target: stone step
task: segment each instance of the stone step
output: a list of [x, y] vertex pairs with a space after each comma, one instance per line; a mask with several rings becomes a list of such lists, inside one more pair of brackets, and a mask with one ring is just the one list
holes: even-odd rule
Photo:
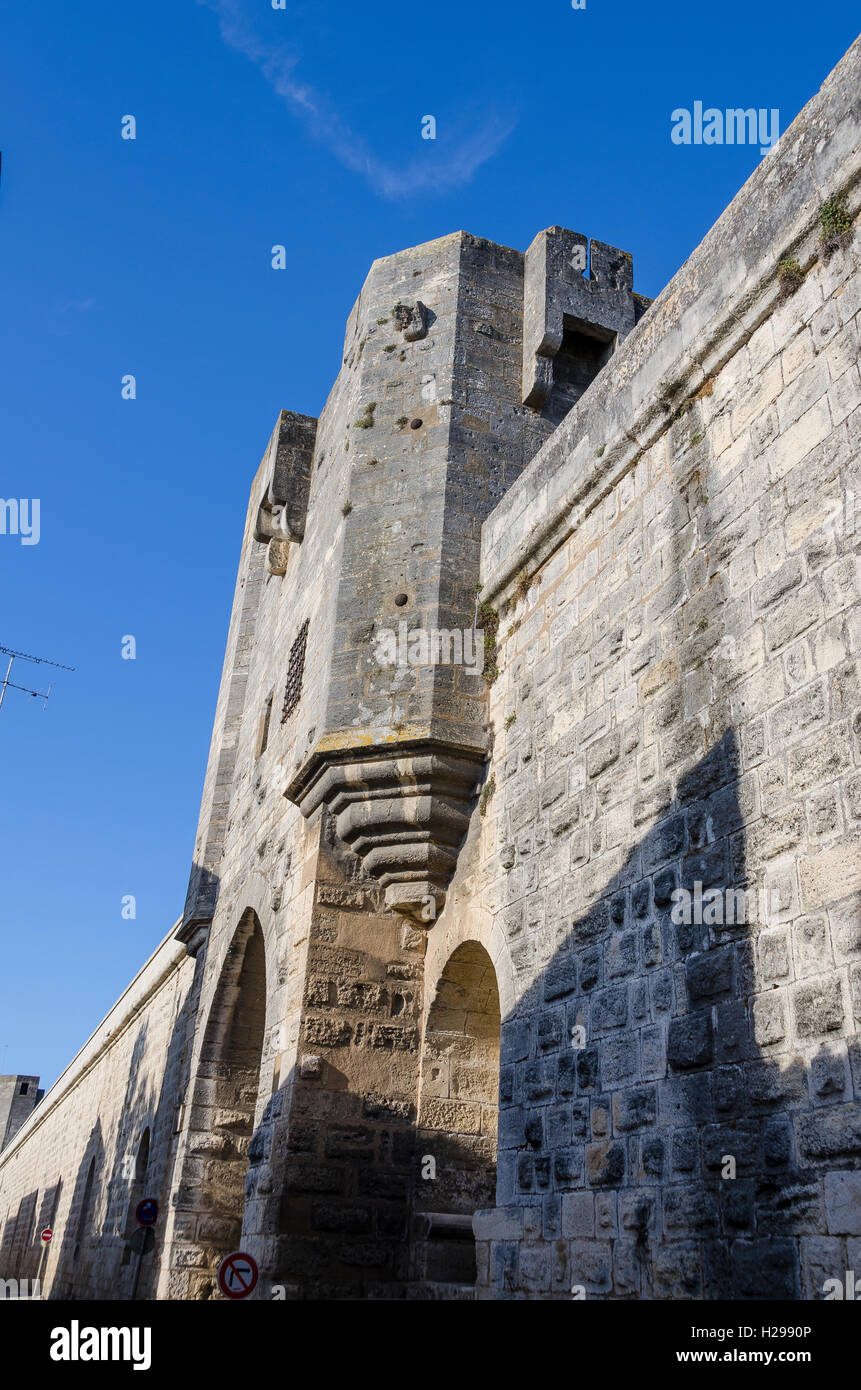
[[407, 1292], [407, 1301], [475, 1301], [476, 1295], [475, 1286], [444, 1282], [426, 1281], [422, 1283], [410, 1286]]

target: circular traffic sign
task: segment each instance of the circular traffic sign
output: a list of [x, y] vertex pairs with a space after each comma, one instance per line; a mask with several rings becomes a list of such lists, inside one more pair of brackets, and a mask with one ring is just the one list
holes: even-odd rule
[[51, 1241], [53, 1234], [51, 1227], [45, 1227], [41, 1233], [41, 1242], [46, 1245]]
[[157, 1219], [158, 1213], [158, 1202], [153, 1198], [146, 1198], [139, 1203], [136, 1209], [136, 1218], [139, 1224], [143, 1226], [150, 1226], [154, 1224]]
[[218, 1269], [218, 1285], [225, 1297], [236, 1300], [245, 1298], [252, 1293], [257, 1284], [259, 1276], [258, 1267], [254, 1258], [244, 1252], [238, 1251], [230, 1254], [223, 1260]]

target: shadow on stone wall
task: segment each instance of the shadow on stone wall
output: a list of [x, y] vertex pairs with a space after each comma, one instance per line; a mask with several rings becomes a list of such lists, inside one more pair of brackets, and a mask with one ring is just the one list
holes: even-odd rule
[[[298, 1300], [459, 1300], [472, 1297], [476, 1276], [476, 1250], [472, 1227], [473, 1212], [492, 1202], [495, 1185], [495, 1141], [418, 1126], [415, 1106], [359, 1093], [340, 1092], [338, 1105], [319, 1105], [319, 1095], [294, 1091], [289, 1125], [278, 1135], [283, 1095], [278, 1091], [269, 1101], [249, 1149], [243, 1247], [255, 1253], [271, 1237], [273, 1253], [269, 1268], [263, 1268], [259, 1296]], [[264, 1215], [255, 1232], [249, 1212], [256, 1205]], [[319, 1139], [323, 1157], [313, 1152], [313, 1134]], [[436, 1165], [434, 1177], [428, 1176], [428, 1159]], [[281, 1148], [283, 1167], [272, 1156]]]
[[[7, 1220], [0, 1241], [0, 1277], [41, 1277], [44, 1295], [54, 1299], [91, 1300], [125, 1299], [154, 1297], [176, 1154], [175, 1132], [178, 1106], [183, 1099], [190, 1058], [187, 1009], [179, 1010], [173, 1025], [159, 1086], [155, 1089], [147, 1078], [145, 1065], [148, 1025], [145, 1017], [138, 1028], [114, 1137], [106, 1144], [101, 1118], [96, 1116], [73, 1177], [64, 1172], [40, 1196], [38, 1188], [21, 1201], [18, 1211]], [[134, 1208], [144, 1196], [155, 1196], [161, 1206], [154, 1250], [141, 1258], [131, 1250], [128, 1238], [135, 1227]], [[55, 1231], [61, 1193], [72, 1182], [71, 1198], [62, 1233]], [[54, 1227], [55, 1238], [48, 1250], [41, 1245], [40, 1232], [47, 1225]], [[141, 1171], [141, 1144], [146, 1134], [148, 1155], [145, 1172]]]
[[[802, 1270], [800, 1243], [805, 1237], [824, 1278], [840, 1277], [838, 1242], [824, 1236], [823, 1177], [861, 1166], [861, 1117], [842, 1058], [822, 1045], [810, 1065], [794, 1053], [769, 1054], [783, 1023], [757, 978], [754, 935], [764, 923], [728, 920], [727, 895], [761, 887], [748, 879], [736, 738], [731, 730], [683, 777], [673, 800], [647, 808], [651, 827], [587, 911], [557, 918], [555, 954], [501, 1026], [498, 1207], [533, 1209], [524, 1240], [495, 1239], [490, 1248], [492, 1297], [568, 1298], [579, 1284], [589, 1297], [736, 1299], [816, 1297]], [[136, 1297], [154, 1297], [168, 1203], [175, 1192], [180, 1210], [193, 1189], [196, 1215], [220, 1216], [211, 1167], [225, 1157], [247, 1166], [230, 1239], [261, 1255], [261, 1298], [280, 1284], [289, 1299], [453, 1299], [470, 1297], [476, 1258], [468, 1221], [475, 1209], [493, 1204], [489, 1146], [441, 1122], [451, 1092], [423, 1093], [439, 1103], [435, 1129], [420, 1121], [417, 1098], [397, 1099], [355, 1083], [330, 1050], [328, 1080], [292, 1071], [278, 1082], [252, 1135], [213, 1110], [204, 1131], [230, 1148], [198, 1154], [183, 1176], [175, 1171], [176, 1106], [186, 1093], [191, 1055], [186, 1008], [177, 1015], [157, 1096], [145, 1081], [146, 1020], [136, 1038], [117, 1134], [108, 1160], [98, 1118], [73, 1176], [25, 1197], [2, 1231], [0, 1269], [5, 1277], [36, 1277], [56, 1257], [51, 1298], [131, 1298], [137, 1265], [125, 1242], [136, 1175], [131, 1164], [145, 1129], [151, 1131], [146, 1191], [162, 1203], [155, 1251], [143, 1259]], [[468, 1054], [456, 1011], [469, 1012], [471, 958], [435, 1023], [438, 1047], [406, 1063], [421, 1068]], [[247, 1025], [260, 1042], [241, 997], [245, 946], [225, 975], [227, 1035]], [[810, 994], [804, 1026], [813, 1038], [840, 1029], [843, 1019], [826, 992]], [[37, 1245], [40, 1226], [54, 1221], [60, 1189], [72, 1180], [71, 1208], [60, 1245], [47, 1256]], [[673, 921], [674, 893], [686, 889], [694, 911], [701, 892], [703, 921]], [[237, 1090], [228, 1053], [209, 1057], [210, 1080]], [[259, 960], [249, 974], [252, 1014], [259, 1016], [266, 977]], [[193, 1291], [173, 1296], [216, 1297], [212, 1275], [203, 1269]], [[421, 1181], [422, 1161], [429, 1155], [439, 1163], [439, 1185]], [[711, 889], [721, 890], [719, 921], [709, 921]], [[523, 922], [510, 928], [513, 956], [525, 939]], [[861, 1054], [854, 1043], [849, 1054], [858, 1084]], [[368, 955], [369, 979], [386, 971]]]
[[[551, 653], [558, 672], [584, 662], [593, 683], [632, 654], [627, 680], [639, 682], [637, 714], [585, 748], [585, 777], [599, 809], [583, 830], [583, 908], [547, 914], [552, 956], [503, 1024], [498, 1207], [523, 1213], [491, 1240], [489, 1286], [494, 1297], [566, 1297], [579, 1284], [589, 1297], [783, 1299], [820, 1297], [824, 1279], [843, 1276], [847, 1252], [825, 1210], [850, 1198], [838, 1176], [861, 1165], [861, 1065], [859, 1040], [842, 1047], [847, 1030], [838, 969], [828, 953], [825, 914], [803, 916], [781, 857], [804, 855], [804, 808], [778, 787], [765, 809], [757, 773], [743, 770], [739, 739], [754, 768], [806, 728], [822, 729], [826, 697], [817, 721], [790, 702], [773, 718], [784, 687], [781, 677], [764, 692], [763, 666], [780, 667], [793, 627], [756, 647], [764, 621], [726, 577], [733, 559], [776, 522], [779, 498], [743, 496], [715, 463], [701, 398], [678, 410], [665, 442], [668, 471], [654, 486], [658, 509], [646, 550], [635, 529], [646, 525], [628, 501], [629, 573], [660, 552], [663, 583], [645, 604], [633, 588], [628, 610], [608, 598]], [[633, 824], [643, 837], [619, 865], [601, 837], [628, 777]], [[528, 975], [537, 932], [527, 900], [506, 913], [514, 967]], [[577, 726], [555, 746], [543, 745], [545, 781], [583, 753]], [[674, 891], [706, 895], [719, 892], [720, 916], [706, 902], [699, 921], [673, 921]], [[810, 496], [840, 473], [840, 452], [809, 473]], [[792, 952], [798, 965], [790, 1019], [779, 985], [792, 982]], [[550, 815], [549, 837], [565, 834], [564, 809]], [[754, 899], [740, 922], [733, 909], [743, 889]], [[794, 942], [764, 928], [793, 921]], [[531, 683], [524, 672], [519, 692], [528, 709]], [[634, 666], [631, 632], [643, 634]], [[840, 904], [848, 923], [858, 903]], [[824, 539], [810, 541], [822, 564]], [[641, 719], [652, 734], [644, 754]], [[533, 722], [546, 735], [540, 707]]]
[[[566, 1297], [579, 1284], [588, 1297], [782, 1299], [818, 1296], [816, 1288], [803, 1287], [799, 1239], [824, 1236], [828, 1173], [861, 1166], [861, 1106], [851, 1103], [852, 1080], [842, 1058], [822, 1044], [809, 1068], [800, 1055], [767, 1048], [783, 1039], [788, 1022], [757, 978], [754, 933], [782, 919], [749, 919], [779, 904], [760, 897], [746, 870], [744, 815], [740, 802], [738, 749], [732, 729], [678, 784], [677, 794], [593, 905], [573, 921], [558, 921], [559, 948], [502, 1026], [499, 1206], [536, 1207], [545, 1240], [494, 1242], [491, 1281], [496, 1297]], [[815, 1037], [843, 1029], [839, 981], [821, 975], [797, 1007], [796, 1029]], [[838, 1241], [820, 1241], [812, 1262], [823, 1261], [822, 1278], [843, 1276]], [[738, 912], [737, 890], [754, 890], [746, 900], [746, 921], [727, 921]], [[861, 1051], [856, 1041], [848, 1052], [857, 1083], [861, 1080]], [[688, 892], [694, 920], [685, 923], [677, 890]]]

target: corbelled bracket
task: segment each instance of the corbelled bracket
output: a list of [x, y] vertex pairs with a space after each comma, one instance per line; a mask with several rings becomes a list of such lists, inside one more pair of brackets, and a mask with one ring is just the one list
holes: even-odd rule
[[403, 332], [405, 341], [412, 342], [426, 337], [428, 329], [428, 309], [421, 301], [417, 301], [413, 304], [398, 303], [394, 306], [393, 317], [397, 329]]
[[299, 772], [285, 792], [308, 818], [323, 804], [332, 812], [340, 839], [362, 859], [365, 869], [384, 886], [386, 907], [429, 927], [441, 909], [456, 865], [458, 851], [468, 829], [470, 810], [484, 766], [485, 754], [450, 751], [427, 744], [400, 748], [368, 748], [352, 757], [339, 751], [316, 756]]
[[286, 571], [290, 545], [301, 543], [304, 536], [317, 425], [315, 418], [282, 410], [268, 444], [263, 467], [263, 489], [256, 520], [254, 535], [257, 541], [268, 544], [267, 562], [270, 573], [282, 574]]

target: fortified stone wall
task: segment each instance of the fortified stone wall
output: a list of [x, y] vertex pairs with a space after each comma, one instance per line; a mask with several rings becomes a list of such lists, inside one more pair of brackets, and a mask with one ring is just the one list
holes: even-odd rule
[[[169, 1201], [177, 1134], [181, 1122], [196, 997], [195, 962], [174, 938], [174, 927], [4, 1151], [0, 1168], [0, 1279], [40, 1280], [42, 1296], [92, 1298], [130, 1298], [136, 1280], [139, 1297], [153, 1292], [155, 1255], [144, 1256], [139, 1274], [127, 1242], [135, 1227], [134, 1210], [144, 1196], [154, 1196], [165, 1208]], [[51, 1243], [43, 1247], [39, 1233], [48, 1226], [54, 1231]]]
[[[513, 977], [514, 1001], [503, 1017], [497, 1209], [476, 1217], [482, 1297], [814, 1298], [861, 1259], [861, 708], [859, 230], [823, 243], [820, 206], [844, 195], [853, 218], [859, 209], [859, 45], [855, 45], [483, 527], [482, 593], [502, 614], [490, 713], [495, 735], [482, 828], [463, 852], [444, 916], [484, 912], [484, 939]], [[793, 257], [805, 273], [798, 289], [782, 294], [777, 266]], [[740, 889], [748, 889], [747, 914], [736, 914]], [[677, 890], [693, 898], [688, 922]]]
[[[820, 204], [842, 194], [857, 212], [859, 46], [854, 47], [645, 317], [628, 254], [560, 227], [541, 231], [525, 254], [460, 233], [375, 262], [347, 325], [342, 368], [319, 421], [282, 410], [252, 486], [184, 919], [0, 1158], [0, 1278], [42, 1273], [53, 1296], [212, 1298], [218, 1262], [240, 1243], [261, 1265], [260, 1298], [523, 1298], [807, 1295], [861, 1257], [858, 1247], [861, 776], [858, 575], [858, 236], [819, 243]], [[383, 630], [472, 629], [479, 586], [489, 657], [486, 679], [454, 661], [386, 666], [376, 642]], [[764, 889], [774, 917], [673, 922], [673, 892], [691, 894]], [[140, 1195], [161, 1197], [156, 1249], [139, 1270], [127, 1244]], [[797, 258], [804, 281], [783, 299], [777, 264]], [[32, 1241], [43, 1223], [58, 1233], [46, 1257]]]

